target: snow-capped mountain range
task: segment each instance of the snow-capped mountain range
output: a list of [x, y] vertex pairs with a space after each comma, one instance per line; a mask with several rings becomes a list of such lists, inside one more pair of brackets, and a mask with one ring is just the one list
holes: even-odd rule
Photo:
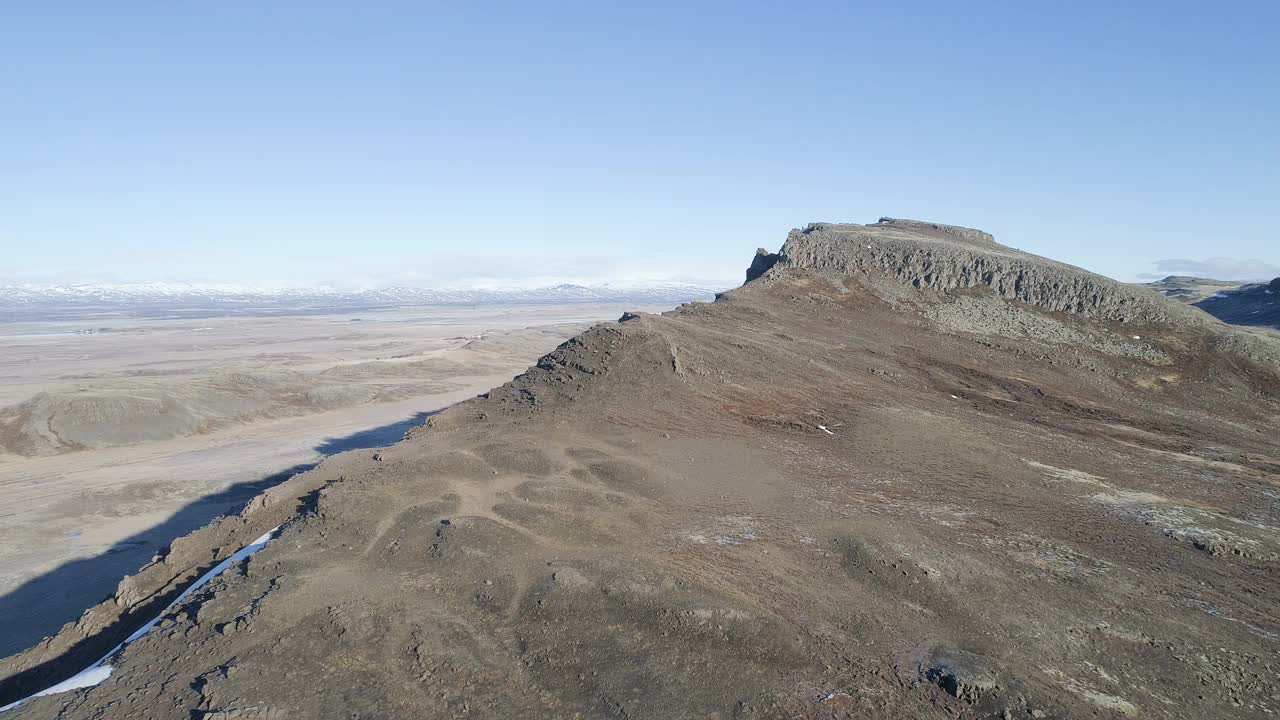
[[568, 284], [540, 287], [438, 289], [398, 287], [353, 291], [330, 288], [261, 288], [223, 284], [138, 283], [134, 284], [20, 285], [0, 286], [0, 320], [42, 320], [94, 314], [117, 316], [152, 316], [166, 314], [217, 314], [310, 312], [424, 305], [536, 304], [590, 302], [652, 304], [676, 304], [696, 300], [709, 301], [720, 288], [683, 283], [574, 285]]

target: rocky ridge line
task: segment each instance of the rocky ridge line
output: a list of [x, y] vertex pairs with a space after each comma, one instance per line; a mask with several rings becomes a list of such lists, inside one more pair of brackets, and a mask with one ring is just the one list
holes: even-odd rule
[[1120, 322], [1202, 325], [1214, 322], [1203, 313], [1169, 301], [1146, 289], [1136, 288], [1088, 271], [997, 244], [990, 234], [974, 229], [917, 221], [884, 218], [872, 225], [816, 223], [791, 232], [776, 258], [758, 257], [752, 267], [804, 268], [832, 278], [860, 276], [872, 279], [887, 278], [916, 289], [944, 292], [965, 289], [988, 289], [998, 296], [1046, 309]]

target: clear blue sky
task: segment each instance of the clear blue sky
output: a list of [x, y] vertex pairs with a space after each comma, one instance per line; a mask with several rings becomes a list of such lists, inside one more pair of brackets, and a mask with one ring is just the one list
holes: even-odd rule
[[1205, 2], [673, 3], [293, 2], [94, 2], [5, 3], [0, 15], [0, 281], [212, 281], [354, 285], [633, 279], [738, 280], [756, 246], [778, 247], [788, 229], [816, 220], [870, 222], [884, 214], [987, 228], [1003, 242], [1125, 279], [1186, 267], [1245, 275], [1280, 271], [1280, 2]]

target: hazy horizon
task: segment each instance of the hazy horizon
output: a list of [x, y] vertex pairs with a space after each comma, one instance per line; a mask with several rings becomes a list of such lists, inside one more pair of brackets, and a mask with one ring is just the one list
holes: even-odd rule
[[[570, 285], [593, 288], [604, 287], [633, 288], [686, 285], [703, 288], [724, 289], [741, 285], [747, 261], [737, 271], [704, 276], [631, 274], [626, 276], [537, 275], [497, 277], [475, 275], [404, 273], [393, 278], [359, 277], [339, 277], [327, 281], [317, 280], [240, 282], [204, 279], [122, 279], [115, 276], [84, 276], [59, 280], [11, 279], [0, 273], [0, 287], [23, 287], [35, 289], [83, 286], [104, 286], [130, 288], [169, 286], [173, 289], [186, 288], [236, 293], [295, 291], [328, 291], [345, 293], [403, 288], [430, 290], [535, 290]], [[1211, 257], [1202, 260], [1182, 259], [1165, 259], [1151, 262], [1154, 271], [1135, 272], [1126, 277], [1109, 276], [1125, 282], [1149, 282], [1173, 276], [1184, 276], [1244, 282], [1264, 282], [1280, 276], [1280, 267], [1255, 259]]]
[[142, 290], [146, 289], [179, 291], [184, 289], [217, 291], [227, 293], [306, 291], [351, 293], [402, 288], [421, 290], [460, 291], [466, 290], [477, 291], [534, 290], [567, 287], [637, 289], [666, 287], [723, 288], [741, 284], [741, 279], [725, 282], [689, 282], [678, 280], [584, 281], [571, 279], [549, 280], [533, 276], [525, 280], [506, 283], [483, 279], [436, 285], [359, 285], [321, 284], [264, 284], [171, 281], [42, 283], [36, 282], [0, 283], [0, 288], [19, 288], [42, 289], [88, 287], [100, 287]]

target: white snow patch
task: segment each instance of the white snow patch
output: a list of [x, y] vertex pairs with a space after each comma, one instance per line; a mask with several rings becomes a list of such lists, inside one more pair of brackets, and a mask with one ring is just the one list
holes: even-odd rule
[[818, 429], [830, 435], [836, 434], [830, 430], [824, 425], [817, 425], [817, 429]]
[[129, 636], [101, 658], [76, 675], [53, 686], [0, 708], [0, 713], [12, 709], [33, 698], [55, 694], [77, 689], [95, 686], [110, 676], [114, 667], [106, 663], [127, 645], [141, 638], [161, 620], [172, 609], [200, 588], [232, 566], [261, 550], [271, 540], [279, 525], [263, 534], [252, 543], [221, 562], [186, 589], [156, 616]]
[[56, 694], [76, 689], [95, 686], [111, 675], [114, 668], [110, 665], [101, 665], [96, 664], [78, 674], [53, 686], [28, 697], [0, 707], [0, 712], [5, 712], [33, 698]]
[[254, 554], [263, 548], [279, 528], [277, 526], [261, 536], [252, 543], [221, 562], [185, 590], [160, 613], [146, 624], [132, 634], [124, 641], [103, 658], [110, 657], [123, 648], [123, 646], [140, 638], [144, 635], [161, 620], [163, 616], [193, 593], [236, 563]]

